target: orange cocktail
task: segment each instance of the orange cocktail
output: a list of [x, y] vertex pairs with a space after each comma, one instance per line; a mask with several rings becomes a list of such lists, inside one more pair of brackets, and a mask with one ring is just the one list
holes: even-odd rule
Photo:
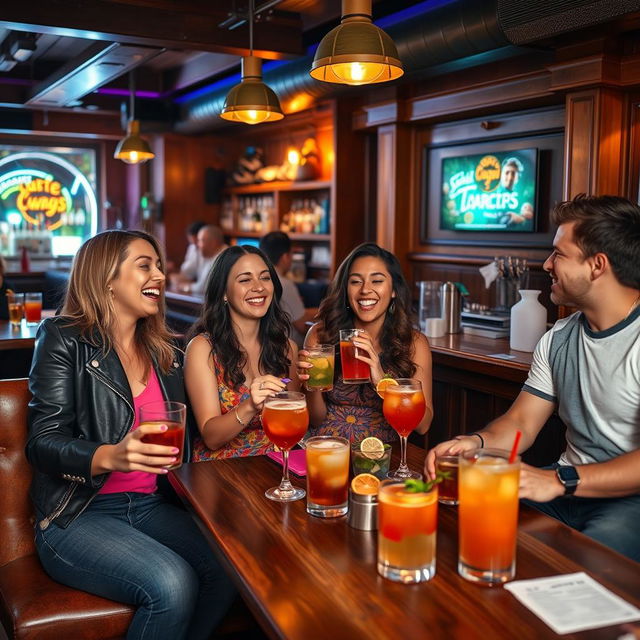
[[401, 460], [399, 468], [394, 472], [390, 473], [388, 477], [399, 478], [421, 478], [420, 474], [410, 471], [406, 463], [406, 449], [407, 437], [418, 425], [424, 416], [426, 404], [420, 380], [415, 379], [401, 378], [396, 380], [396, 383], [385, 387], [383, 405], [383, 413], [387, 421], [401, 437]]
[[333, 436], [316, 436], [306, 440], [307, 488], [307, 512], [318, 517], [337, 517], [345, 514], [348, 509], [348, 488], [350, 445], [349, 441], [344, 438]]
[[277, 393], [265, 399], [261, 416], [262, 426], [269, 440], [281, 449], [283, 453], [283, 475], [280, 485], [267, 490], [265, 494], [268, 498], [277, 501], [292, 501], [305, 497], [305, 491], [292, 485], [289, 479], [288, 470], [289, 451], [304, 435], [308, 427], [309, 418], [304, 394], [299, 392], [285, 392]]
[[348, 330], [340, 330], [340, 354], [343, 382], [349, 384], [359, 384], [369, 382], [370, 378], [370, 368], [369, 364], [355, 357], [361, 354], [367, 354], [363, 350], [355, 346], [352, 341], [363, 330], [357, 329], [350, 329]]
[[419, 582], [431, 579], [436, 574], [436, 537], [438, 498], [437, 486], [433, 487], [430, 492], [408, 493], [403, 480], [383, 480], [378, 495], [378, 571], [382, 576], [391, 580], [407, 583]]
[[478, 449], [463, 453], [459, 459], [458, 491], [459, 495], [459, 554], [458, 571], [465, 579], [489, 585], [504, 583], [515, 576], [515, 556], [518, 514], [518, 496], [520, 460], [517, 455], [513, 464], [508, 462], [510, 452], [494, 449]]

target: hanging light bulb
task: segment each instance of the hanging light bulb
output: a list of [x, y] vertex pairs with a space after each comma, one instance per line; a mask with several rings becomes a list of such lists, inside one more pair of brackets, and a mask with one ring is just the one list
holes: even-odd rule
[[394, 80], [403, 75], [404, 71], [394, 42], [384, 31], [371, 22], [371, 0], [342, 0], [342, 15], [341, 24], [329, 32], [321, 41], [316, 51], [310, 74], [315, 79], [327, 82], [352, 85], [370, 84]]
[[113, 158], [121, 160], [128, 164], [141, 164], [155, 157], [155, 155], [151, 150], [147, 141], [140, 137], [139, 133], [140, 127], [140, 121], [135, 119], [134, 104], [135, 91], [132, 71], [129, 78], [130, 100], [130, 112], [131, 116], [127, 124], [127, 135], [118, 143]]
[[262, 81], [262, 61], [253, 55], [253, 10], [254, 0], [250, 0], [249, 10], [250, 54], [242, 59], [241, 83], [233, 87], [226, 96], [220, 117], [226, 120], [240, 122], [253, 125], [264, 122], [281, 120], [284, 116], [277, 96], [273, 90]]

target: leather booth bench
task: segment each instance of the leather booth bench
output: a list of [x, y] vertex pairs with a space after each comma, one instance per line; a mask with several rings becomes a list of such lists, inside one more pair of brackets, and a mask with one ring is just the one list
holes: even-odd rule
[[19, 640], [55, 640], [66, 639], [103, 640], [125, 637], [134, 612], [132, 607], [70, 588], [53, 581], [44, 571], [37, 556], [33, 539], [34, 514], [28, 492], [33, 473], [24, 453], [27, 435], [27, 407], [30, 397], [27, 379], [0, 380], [0, 498], [0, 620], [9, 638]]

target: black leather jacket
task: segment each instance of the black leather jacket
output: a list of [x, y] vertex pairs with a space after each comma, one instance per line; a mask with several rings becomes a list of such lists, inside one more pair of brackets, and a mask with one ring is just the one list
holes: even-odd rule
[[[45, 319], [38, 330], [29, 384], [33, 396], [28, 412], [29, 436], [26, 447], [27, 458], [35, 469], [30, 495], [37, 510], [46, 516], [38, 523], [43, 530], [52, 522], [64, 528], [85, 509], [105, 482], [109, 474], [91, 475], [92, 458], [97, 448], [103, 444], [115, 444], [125, 437], [134, 422], [133, 400], [127, 377], [114, 350], [104, 355], [101, 348], [88, 343], [79, 334], [79, 330], [62, 317]], [[167, 376], [154, 365], [164, 398], [185, 403], [181, 353], [177, 349], [173, 365]], [[191, 449], [191, 441], [187, 434], [184, 449], [187, 460]]]

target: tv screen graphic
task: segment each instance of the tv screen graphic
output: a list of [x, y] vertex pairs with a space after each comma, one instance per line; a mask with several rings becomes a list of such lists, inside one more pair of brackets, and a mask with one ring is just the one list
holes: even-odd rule
[[533, 232], [536, 228], [537, 167], [538, 149], [522, 149], [442, 158], [442, 186], [440, 206], [440, 230], [467, 231]]

